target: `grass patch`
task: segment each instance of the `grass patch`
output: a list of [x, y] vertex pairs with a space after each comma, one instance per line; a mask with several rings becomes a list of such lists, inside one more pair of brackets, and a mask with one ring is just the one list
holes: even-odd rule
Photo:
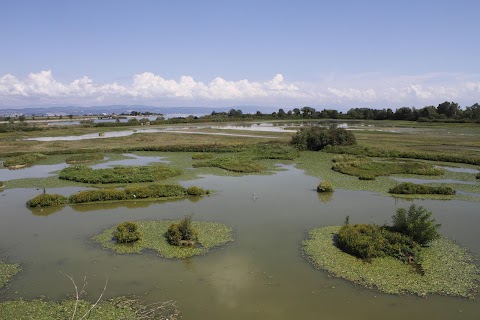
[[104, 155], [103, 154], [93, 153], [85, 153], [83, 154], [79, 154], [70, 156], [65, 159], [66, 163], [69, 164], [84, 163], [89, 162], [102, 160], [104, 159]]
[[35, 197], [28, 201], [26, 205], [31, 208], [38, 207], [50, 207], [63, 205], [67, 203], [67, 198], [61, 195], [57, 194], [42, 194]]
[[165, 258], [176, 259], [185, 258], [197, 255], [203, 255], [213, 248], [224, 244], [233, 240], [232, 233], [232, 229], [225, 225], [214, 222], [209, 222], [193, 221], [191, 226], [198, 231], [198, 246], [192, 247], [184, 247], [171, 245], [165, 236], [169, 227], [173, 223], [177, 223], [180, 221], [163, 220], [158, 221], [136, 221], [139, 227], [138, 230], [142, 235], [142, 239], [133, 243], [127, 244], [119, 244], [114, 241], [113, 233], [116, 229], [116, 227], [109, 228], [99, 235], [96, 236], [92, 239], [99, 243], [106, 249], [112, 250], [119, 254], [139, 253], [145, 250], [152, 250], [156, 252], [161, 256]]
[[333, 158], [335, 163], [332, 168], [333, 170], [341, 173], [359, 177], [362, 180], [372, 180], [377, 176], [386, 176], [394, 174], [406, 174], [429, 175], [442, 175], [445, 171], [429, 163], [413, 161], [393, 159], [387, 160], [375, 160], [365, 157], [352, 157], [338, 156]]
[[266, 170], [266, 167], [262, 165], [257, 163], [253, 163], [247, 159], [242, 159], [242, 157], [232, 156], [223, 156], [211, 160], [205, 161], [201, 161], [197, 162], [192, 165], [194, 168], [205, 167], [214, 167], [223, 169], [228, 171], [244, 173], [257, 173]]
[[343, 278], [369, 288], [373, 288], [385, 293], [394, 294], [402, 294], [409, 293], [424, 296], [430, 294], [437, 294], [463, 297], [473, 299], [478, 291], [478, 283], [480, 279], [479, 268], [473, 263], [473, 257], [465, 250], [452, 241], [444, 238], [437, 239], [431, 242], [429, 247], [425, 247], [420, 249], [421, 262], [421, 273], [410, 265], [406, 264], [395, 258], [391, 257], [374, 258], [367, 262], [344, 252], [335, 245], [335, 239], [341, 227], [336, 225], [309, 230], [309, 239], [302, 242], [304, 253], [315, 267], [326, 270], [337, 277]]
[[388, 193], [397, 194], [425, 194], [446, 195], [455, 195], [456, 191], [452, 188], [448, 186], [431, 186], [416, 184], [409, 182], [405, 182], [407, 183], [402, 183], [390, 189]]
[[[100, 302], [89, 312], [94, 304], [84, 300], [79, 300], [77, 305], [75, 299], [68, 299], [60, 302], [46, 301], [38, 299], [29, 301], [23, 300], [17, 300], [7, 301], [0, 303], [0, 319], [7, 319], [28, 320], [33, 319], [42, 320], [61, 319], [90, 319], [94, 320], [127, 319], [177, 319], [178, 311], [172, 303], [155, 304], [148, 306], [143, 306], [137, 299], [123, 297], [116, 298]], [[71, 317], [75, 312], [75, 318]], [[85, 315], [85, 318], [81, 317]]]
[[22, 166], [20, 167], [26, 166], [30, 166], [41, 160], [46, 158], [47, 157], [43, 154], [37, 153], [28, 153], [30, 154], [25, 154], [9, 158], [8, 157], [5, 161], [4, 159], [3, 165], [6, 167], [11, 167]]
[[177, 176], [181, 174], [181, 170], [172, 168], [162, 165], [152, 165], [148, 166], [120, 166], [112, 168], [100, 169], [93, 169], [87, 166], [74, 166], [68, 167], [60, 171], [59, 176], [60, 179], [68, 180], [85, 183], [94, 184], [127, 183], [148, 182], [152, 182]]
[[210, 159], [214, 158], [214, 155], [210, 153], [194, 153], [191, 158], [194, 160], [201, 160]]
[[[20, 265], [16, 264], [9, 264], [5, 263], [0, 260], [0, 288], [4, 287], [6, 283], [12, 279], [12, 277], [16, 275], [21, 269]], [[9, 319], [7, 318], [2, 318], [0, 313], [0, 318], [5, 319]]]
[[0, 181], [0, 191], [3, 191], [5, 188], [5, 184], [4, 183]]

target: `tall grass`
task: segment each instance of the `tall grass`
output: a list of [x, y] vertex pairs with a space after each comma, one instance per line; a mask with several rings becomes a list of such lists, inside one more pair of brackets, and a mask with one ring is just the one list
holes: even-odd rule
[[405, 182], [407, 183], [402, 183], [390, 189], [388, 193], [397, 194], [428, 194], [451, 195], [455, 195], [456, 191], [452, 188], [448, 186], [438, 186], [438, 187], [416, 184], [409, 182]]
[[32, 165], [41, 160], [46, 158], [47, 157], [43, 154], [37, 153], [28, 153], [30, 154], [25, 154], [9, 158], [4, 161], [3, 164], [5, 167], [20, 166], [28, 166]]

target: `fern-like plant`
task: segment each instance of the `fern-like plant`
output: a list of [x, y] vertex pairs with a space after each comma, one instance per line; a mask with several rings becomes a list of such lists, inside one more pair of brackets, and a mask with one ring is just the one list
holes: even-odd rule
[[422, 245], [425, 245], [429, 242], [436, 239], [440, 236], [437, 230], [441, 225], [436, 223], [435, 219], [431, 218], [432, 213], [428, 211], [422, 206], [417, 206], [413, 204], [409, 207], [408, 211], [403, 208], [398, 209], [393, 217], [392, 216], [394, 230], [406, 235], [416, 242]]

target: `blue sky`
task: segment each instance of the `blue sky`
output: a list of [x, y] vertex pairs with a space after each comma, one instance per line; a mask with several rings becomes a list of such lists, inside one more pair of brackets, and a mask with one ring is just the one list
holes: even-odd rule
[[0, 8], [0, 107], [48, 105], [150, 104], [160, 106], [215, 106], [248, 105], [291, 107], [307, 105], [346, 109], [358, 106], [382, 107], [423, 106], [453, 100], [464, 106], [480, 101], [480, 72], [478, 18], [480, 1], [421, 1], [333, 1], [233, 0], [117, 1], [47, 1], [1, 0]]

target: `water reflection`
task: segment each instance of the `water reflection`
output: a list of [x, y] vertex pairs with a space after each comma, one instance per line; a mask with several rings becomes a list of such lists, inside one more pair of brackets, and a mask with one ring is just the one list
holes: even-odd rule
[[0, 181], [4, 181], [20, 179], [31, 178], [44, 178], [54, 176], [56, 171], [59, 171], [69, 166], [69, 165], [65, 163], [49, 165], [35, 165], [35, 166], [12, 170], [8, 169], [0, 169]]
[[333, 192], [317, 192], [317, 195], [318, 199], [321, 203], [325, 204], [329, 202], [333, 199]]
[[33, 208], [29, 208], [30, 212], [31, 210], [32, 215], [39, 216], [43, 216], [45, 217], [61, 211], [63, 210], [65, 206], [53, 206], [53, 207]]

